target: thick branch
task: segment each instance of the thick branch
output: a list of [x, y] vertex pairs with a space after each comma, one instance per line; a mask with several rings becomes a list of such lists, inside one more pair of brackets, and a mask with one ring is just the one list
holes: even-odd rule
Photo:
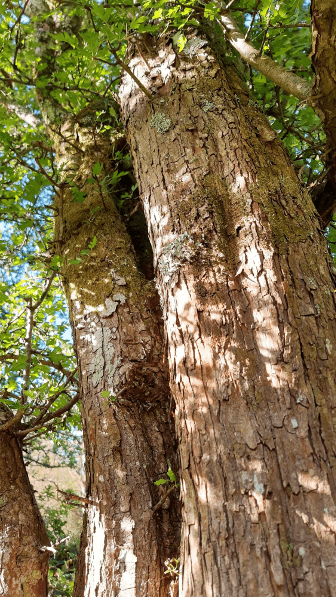
[[28, 124], [34, 128], [37, 128], [41, 121], [32, 113], [20, 105], [12, 102], [12, 101], [1, 94], [0, 97], [0, 103], [6, 107], [8, 111], [16, 114], [20, 119]]
[[[6, 431], [20, 422], [24, 414], [25, 410], [19, 410], [14, 417], [2, 425], [0, 427], [0, 432], [2, 432]], [[27, 410], [28, 406], [26, 406], [26, 408]]]
[[259, 51], [251, 44], [244, 39], [244, 35], [238, 29], [232, 18], [227, 12], [223, 12], [220, 18], [220, 20], [228, 40], [244, 60], [254, 68], [289, 94], [293, 95], [301, 100], [308, 100], [311, 94], [310, 84], [293, 73], [288, 71], [268, 57], [259, 55]]

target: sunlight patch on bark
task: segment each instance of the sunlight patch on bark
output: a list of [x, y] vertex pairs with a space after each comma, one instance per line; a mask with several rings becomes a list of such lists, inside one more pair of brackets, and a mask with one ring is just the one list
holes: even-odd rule
[[4, 597], [8, 595], [8, 586], [5, 580], [5, 574], [6, 568], [5, 564], [7, 564], [10, 556], [8, 550], [7, 540], [9, 536], [8, 531], [9, 533], [9, 527], [3, 527], [0, 537], [0, 596], [4, 596]]
[[307, 491], [317, 491], [326, 495], [330, 495], [331, 497], [331, 492], [329, 484], [327, 480], [322, 480], [315, 474], [313, 470], [308, 473], [298, 472], [298, 479], [301, 486]]
[[[90, 506], [88, 510], [88, 527], [93, 528], [89, 535], [90, 541], [85, 554], [87, 571], [86, 575], [87, 581], [85, 589], [84, 597], [87, 597], [91, 595], [99, 595], [108, 594], [105, 579], [105, 575], [101, 573], [101, 568], [106, 560], [105, 550], [106, 550], [105, 540], [106, 536], [106, 530], [103, 517], [100, 514], [99, 508], [95, 506]], [[93, 552], [95, 556], [95, 558], [90, 557]]]

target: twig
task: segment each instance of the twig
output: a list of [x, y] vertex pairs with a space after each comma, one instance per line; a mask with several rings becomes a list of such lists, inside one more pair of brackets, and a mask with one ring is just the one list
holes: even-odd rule
[[[97, 504], [99, 503], [94, 501], [89, 498], [85, 498], [81, 496], [79, 496], [71, 492], [66, 492], [62, 490], [60, 490], [58, 486], [54, 481], [53, 483], [56, 488], [58, 493], [62, 494], [65, 498], [66, 503], [69, 503], [71, 500], [75, 500], [87, 505], [92, 504], [90, 505]], [[81, 505], [79, 504], [73, 504], [76, 505]]]
[[30, 0], [26, 0], [17, 19], [13, 25], [11, 29], [12, 32], [15, 29], [16, 25], [20, 24], [22, 17], [23, 16], [27, 6]]
[[57, 187], [60, 188], [60, 184], [55, 182], [53, 178], [48, 174], [41, 164], [38, 157], [36, 156], [34, 156], [34, 158], [39, 167], [40, 173], [42, 173], [52, 185]]
[[31, 349], [34, 320], [34, 310], [32, 306], [32, 300], [30, 296], [27, 301], [26, 331], [25, 342], [26, 365], [23, 374], [23, 384], [21, 394], [21, 403], [25, 404], [27, 400], [27, 397], [25, 393], [29, 387], [29, 381], [31, 366], [31, 360], [32, 356]]
[[49, 546], [43, 546], [38, 549], [41, 551], [48, 551], [50, 552], [55, 556], [57, 552], [57, 547], [58, 547], [63, 543], [70, 539], [70, 536], [68, 536], [64, 538], [57, 541]]
[[269, 20], [267, 23], [267, 26], [263, 33], [263, 36], [261, 44], [259, 51], [259, 57], [262, 57], [263, 49], [266, 41], [267, 33], [268, 35], [268, 30]]
[[228, 10], [235, 1], [236, 0], [231, 0], [226, 6], [225, 10]]
[[136, 205], [129, 215], [127, 216], [126, 221], [127, 222], [129, 222], [130, 218], [138, 211], [141, 206], [141, 204], [139, 200]]
[[[111, 44], [112, 43], [108, 41], [111, 52], [115, 59], [117, 64], [123, 68], [131, 77], [142, 91], [143, 91], [150, 101], [154, 100], [153, 99], [153, 96], [148, 89], [146, 89], [139, 79], [136, 76], [131, 70], [118, 56], [116, 52]], [[112, 63], [99, 58], [94, 58], [111, 66], [116, 66]]]
[[174, 490], [176, 488], [175, 485], [172, 485], [163, 495], [159, 502], [155, 505], [153, 509], [153, 513], [157, 512], [162, 506], [167, 498]]
[[[41, 419], [40, 420], [39, 424], [34, 425], [34, 426], [24, 430], [20, 430], [16, 431], [16, 436], [24, 437], [34, 431], [37, 431], [43, 427], [45, 427], [47, 423], [59, 417], [63, 414], [71, 409], [80, 399], [80, 395], [79, 393], [75, 395], [73, 399], [69, 401], [66, 405], [60, 408]], [[60, 395], [63, 392], [59, 392]], [[40, 419], [40, 414], [39, 417]]]
[[47, 295], [49, 291], [53, 281], [55, 277], [57, 272], [54, 271], [48, 280], [47, 284], [46, 284], [45, 288], [37, 302], [32, 306], [32, 310], [34, 311], [39, 308], [44, 299]]
[[253, 13], [250, 24], [247, 31], [245, 35], [245, 41], [247, 41], [249, 37], [250, 33], [254, 23], [258, 8], [259, 4], [260, 4], [261, 0], [257, 0]]

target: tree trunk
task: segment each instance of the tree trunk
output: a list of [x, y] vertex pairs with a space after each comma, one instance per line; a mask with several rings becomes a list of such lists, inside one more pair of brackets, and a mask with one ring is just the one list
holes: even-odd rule
[[[56, 238], [64, 258], [63, 270], [78, 361], [82, 398], [82, 415], [86, 454], [87, 488], [88, 504], [73, 597], [164, 597], [175, 593], [176, 579], [165, 574], [165, 561], [179, 553], [180, 531], [178, 494], [176, 489], [159, 509], [154, 509], [166, 489], [165, 485], [156, 488], [154, 481], [166, 475], [169, 464], [176, 470], [177, 466], [174, 429], [172, 419], [167, 367], [163, 358], [161, 311], [153, 284], [140, 273], [130, 238], [111, 197], [117, 194], [117, 186], [107, 190], [118, 145], [126, 143], [116, 135], [115, 143], [95, 130], [96, 104], [76, 117], [76, 134], [73, 120], [63, 124], [61, 141], [54, 135], [58, 166], [66, 163], [67, 175], [72, 171], [72, 182], [87, 196], [79, 202], [75, 201], [68, 186], [61, 189], [57, 202], [59, 213], [56, 229]], [[93, 166], [98, 163], [105, 167], [100, 175], [92, 179]]]
[[325, 167], [328, 173], [317, 184], [313, 190], [315, 203], [320, 214], [324, 226], [328, 225], [336, 210], [336, 129], [335, 114], [336, 86], [335, 82], [336, 60], [335, 46], [336, 40], [336, 8], [334, 0], [311, 0], [312, 46], [311, 56], [313, 69], [315, 73], [315, 79], [312, 94], [314, 109], [322, 120], [326, 137], [325, 156]]
[[176, 55], [171, 46], [155, 48], [131, 59], [129, 67], [154, 96], [151, 103], [126, 74], [120, 90], [123, 118], [131, 147], [154, 254], [157, 281], [163, 305], [168, 348], [172, 391], [176, 404], [176, 424], [180, 447], [183, 532], [181, 596], [214, 597], [336, 596], [335, 419], [336, 324], [333, 267], [310, 197], [301, 186], [288, 157], [262, 113], [258, 111], [230, 66], [222, 68], [201, 40], [189, 40], [183, 53]]
[[21, 448], [15, 436], [8, 432], [0, 432], [0, 439], [0, 581], [0, 596], [7, 597], [47, 597], [47, 587], [49, 554], [44, 548], [50, 544], [24, 465]]

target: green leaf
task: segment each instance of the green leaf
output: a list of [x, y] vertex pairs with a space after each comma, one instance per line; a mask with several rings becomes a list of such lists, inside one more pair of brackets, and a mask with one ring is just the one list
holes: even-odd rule
[[94, 164], [92, 171], [93, 176], [95, 176], [99, 175], [103, 168], [103, 165], [98, 162]]
[[105, 390], [101, 392], [101, 397], [105, 398], [109, 398], [110, 396], [110, 392]]
[[161, 478], [161, 479], [158, 480], [153, 483], [157, 486], [159, 486], [165, 484], [169, 481], [166, 480]]
[[90, 250], [91, 250], [96, 246], [97, 242], [97, 238], [95, 235], [93, 239], [89, 244], [89, 246], [88, 244]]
[[176, 478], [175, 474], [170, 467], [167, 472], [167, 474], [169, 478], [169, 479], [172, 483], [175, 482], [176, 482]]

